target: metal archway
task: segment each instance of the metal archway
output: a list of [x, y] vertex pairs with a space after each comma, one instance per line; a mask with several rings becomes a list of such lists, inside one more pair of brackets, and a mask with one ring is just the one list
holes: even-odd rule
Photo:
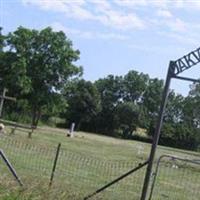
[[196, 82], [200, 82], [200, 80], [192, 79], [194, 78], [184, 77], [178, 76], [179, 74], [188, 69], [199, 63], [200, 63], [200, 46], [199, 48], [195, 50], [175, 61], [170, 61], [164, 89], [162, 97], [162, 100], [160, 108], [159, 115], [153, 140], [151, 149], [149, 157], [149, 160], [147, 168], [143, 186], [141, 198], [140, 200], [146, 200], [150, 181], [150, 178], [152, 170], [154, 160], [157, 147], [160, 136], [161, 129], [162, 127], [164, 114], [168, 98], [169, 91], [170, 87], [171, 79], [174, 78], [182, 80]]
[[160, 135], [160, 133], [162, 126], [164, 113], [166, 106], [170, 87], [171, 79], [174, 78], [189, 81], [196, 82], [200, 82], [200, 80], [197, 80], [192, 78], [186, 77], [182, 77], [178, 76], [179, 74], [188, 69], [199, 63], [200, 63], [200, 48], [199, 48], [194, 51], [193, 51], [179, 59], [175, 61], [170, 61], [166, 80], [162, 97], [158, 120], [154, 136], [150, 153], [149, 157], [145, 162], [141, 163], [137, 166], [124, 174], [103, 186], [94, 192], [83, 198], [85, 200], [87, 200], [100, 193], [128, 176], [134, 173], [142, 168], [147, 165], [147, 168], [144, 181], [141, 198], [140, 200], [146, 200], [148, 191], [153, 164], [156, 151]]

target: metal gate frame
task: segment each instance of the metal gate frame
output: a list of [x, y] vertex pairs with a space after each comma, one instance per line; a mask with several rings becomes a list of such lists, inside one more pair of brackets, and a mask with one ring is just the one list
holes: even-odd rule
[[146, 200], [147, 198], [148, 191], [153, 167], [155, 156], [161, 132], [161, 130], [163, 122], [164, 114], [166, 107], [170, 90], [170, 85], [172, 78], [181, 80], [188, 81], [195, 83], [200, 83], [200, 79], [194, 79], [189, 77], [185, 77], [179, 76], [179, 74], [191, 68], [199, 63], [200, 63], [200, 46], [199, 48], [182, 57], [175, 61], [170, 61], [167, 74], [166, 80], [162, 97], [158, 119], [157, 123], [150, 152], [149, 158], [149, 162], [147, 166], [142, 192], [140, 200]]
[[150, 189], [150, 193], [149, 198], [148, 200], [151, 200], [152, 198], [155, 185], [157, 176], [158, 176], [159, 167], [161, 162], [163, 158], [169, 158], [171, 160], [176, 161], [174, 160], [183, 161], [189, 163], [196, 164], [194, 165], [199, 165], [200, 167], [200, 160], [192, 160], [184, 158], [176, 157], [178, 156], [166, 155], [161, 155], [158, 160], [157, 162], [155, 171], [153, 181]]
[[196, 79], [188, 77], [185, 77], [179, 76], [179, 74], [191, 68], [199, 63], [200, 63], [200, 47], [195, 50], [182, 57], [175, 61], [170, 61], [167, 74], [161, 101], [159, 113], [155, 131], [153, 139], [149, 156], [147, 160], [143, 163], [142, 163], [135, 168], [126, 173], [102, 187], [93, 193], [84, 198], [84, 200], [86, 200], [105, 190], [107, 188], [128, 176], [129, 175], [146, 166], [147, 165], [145, 176], [143, 183], [143, 186], [140, 200], [146, 200], [150, 183], [150, 180], [152, 172], [155, 156], [161, 132], [161, 130], [163, 123], [164, 114], [166, 107], [170, 90], [170, 84], [172, 79], [177, 79], [191, 82], [196, 83], [200, 83], [200, 79]]

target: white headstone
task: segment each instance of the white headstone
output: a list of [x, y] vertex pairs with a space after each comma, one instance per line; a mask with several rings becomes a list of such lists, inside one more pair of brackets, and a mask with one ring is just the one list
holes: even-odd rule
[[67, 136], [72, 137], [74, 137], [74, 131], [75, 125], [74, 121], [71, 125], [69, 132], [69, 134], [67, 134]]
[[140, 155], [144, 152], [144, 148], [143, 145], [139, 144], [137, 146], [137, 151], [138, 149], [137, 154]]
[[6, 133], [5, 132], [5, 128], [4, 124], [0, 123], [0, 134]]

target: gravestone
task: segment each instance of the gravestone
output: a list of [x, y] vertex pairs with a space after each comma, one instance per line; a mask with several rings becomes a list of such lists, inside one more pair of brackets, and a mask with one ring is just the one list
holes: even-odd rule
[[144, 146], [142, 144], [138, 144], [137, 147], [137, 154], [140, 155], [144, 153]]
[[73, 138], [74, 136], [75, 123], [73, 122], [71, 125], [69, 132], [67, 135], [69, 137]]
[[4, 134], [5, 132], [5, 128], [4, 124], [0, 123], [0, 135]]

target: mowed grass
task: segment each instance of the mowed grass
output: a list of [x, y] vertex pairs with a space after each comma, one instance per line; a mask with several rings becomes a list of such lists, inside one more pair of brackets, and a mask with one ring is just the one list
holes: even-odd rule
[[[0, 138], [0, 145], [11, 162], [15, 167], [25, 185], [22, 191], [13, 180], [2, 162], [0, 169], [3, 173], [5, 177], [1, 180], [0, 187], [1, 199], [71, 199], [80, 200], [100, 187], [138, 165], [140, 163], [145, 161], [148, 157], [151, 145], [136, 141], [122, 140], [104, 136], [81, 132], [76, 132], [74, 138], [66, 137], [67, 130], [47, 127], [41, 127], [33, 133], [32, 139], [27, 138], [28, 133], [18, 130], [15, 135], [8, 136], [11, 128], [7, 127], [7, 136]], [[161, 166], [153, 197], [153, 199], [179, 199], [183, 200], [200, 198], [197, 190], [200, 185], [199, 166], [195, 167], [182, 163], [179, 168], [174, 169], [172, 164], [165, 163]], [[135, 200], [139, 199], [145, 172], [144, 168], [111, 187], [104, 192], [92, 199], [117, 200]], [[159, 146], [157, 151], [156, 160], [160, 155], [167, 154], [174, 155], [189, 159], [197, 159], [200, 154], [195, 152]], [[58, 143], [61, 143], [61, 151], [59, 156], [58, 163], [52, 188], [48, 187], [49, 180]]]

